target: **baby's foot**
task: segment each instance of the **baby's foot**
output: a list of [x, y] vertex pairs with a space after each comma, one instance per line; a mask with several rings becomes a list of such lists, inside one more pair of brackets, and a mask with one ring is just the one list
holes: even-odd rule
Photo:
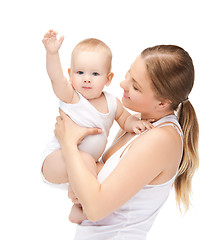
[[80, 224], [82, 221], [87, 219], [86, 215], [84, 214], [82, 208], [80, 204], [74, 204], [72, 207], [69, 217], [70, 222], [78, 224]]

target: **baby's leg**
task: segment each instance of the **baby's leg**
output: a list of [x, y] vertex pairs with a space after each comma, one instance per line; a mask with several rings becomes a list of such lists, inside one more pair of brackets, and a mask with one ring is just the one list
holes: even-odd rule
[[66, 167], [62, 154], [61, 149], [57, 149], [46, 157], [42, 166], [42, 171], [43, 175], [48, 182], [58, 184], [63, 183], [67, 183], [68, 181], [68, 177]]
[[70, 222], [74, 223], [79, 224], [83, 221], [87, 219], [87, 216], [84, 214], [81, 204], [74, 204], [72, 207], [71, 211], [69, 215], [69, 218]]
[[[69, 182], [67, 172], [66, 165], [63, 158], [62, 154], [61, 149], [57, 149], [46, 157], [43, 164], [42, 169], [42, 171], [43, 175], [48, 182], [54, 183], [56, 184], [65, 183]], [[80, 152], [83, 160], [88, 168], [95, 177], [97, 174], [96, 160], [90, 155], [89, 154], [84, 152]]]
[[[62, 183], [66, 183], [69, 182], [67, 172], [66, 165], [63, 158], [62, 153], [60, 149], [57, 149], [46, 157], [43, 164], [42, 168], [42, 172], [46, 180], [52, 183], [58, 184]], [[96, 163], [95, 159], [90, 155], [88, 153], [82, 152], [81, 153], [82, 158], [90, 172], [95, 176], [97, 176], [103, 165], [102, 163]], [[69, 220], [74, 223], [81, 223], [82, 221], [87, 219], [85, 214], [83, 212], [82, 208], [80, 204], [74, 204], [72, 208], [69, 216]]]

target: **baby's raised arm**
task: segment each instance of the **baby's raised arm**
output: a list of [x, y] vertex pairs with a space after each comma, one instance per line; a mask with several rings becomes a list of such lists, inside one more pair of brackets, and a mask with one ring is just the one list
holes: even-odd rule
[[117, 109], [115, 117], [115, 119], [118, 123], [121, 128], [127, 132], [136, 132], [134, 133], [139, 134], [142, 132], [146, 129], [150, 129], [154, 126], [150, 123], [154, 121], [154, 119], [146, 120], [141, 120], [137, 117], [133, 115], [130, 114], [123, 106], [119, 99], [117, 99]]
[[73, 100], [74, 91], [70, 83], [66, 78], [63, 73], [60, 61], [59, 53], [58, 52], [61, 46], [64, 39], [63, 35], [60, 39], [57, 39], [57, 32], [53, 31], [54, 30], [49, 30], [44, 36], [43, 40], [42, 41], [46, 49], [46, 66], [48, 74], [52, 84], [53, 89], [55, 94], [60, 100], [64, 102], [69, 103]]

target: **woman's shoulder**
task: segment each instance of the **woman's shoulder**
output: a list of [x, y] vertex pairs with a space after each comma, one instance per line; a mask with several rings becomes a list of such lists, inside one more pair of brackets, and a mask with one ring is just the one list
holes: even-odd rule
[[139, 136], [134, 139], [127, 147], [123, 153], [121, 163], [126, 168], [135, 171], [145, 182], [145, 184], [160, 184], [165, 182], [172, 178], [175, 174], [179, 165], [182, 153], [181, 147], [176, 143], [176, 139], [175, 134], [171, 126], [166, 126], [168, 127], [155, 128], [145, 132]]
[[138, 142], [144, 144], [148, 141], [153, 141], [160, 144], [165, 143], [165, 144], [167, 143], [169, 144], [174, 142], [175, 140], [179, 135], [175, 128], [172, 126], [163, 126], [161, 127], [155, 127], [149, 130], [148, 130], [141, 134], [140, 135], [136, 140]]
[[138, 137], [132, 142], [131, 146], [137, 154], [142, 155], [150, 154], [151, 156], [156, 157], [154, 156], [164, 159], [164, 162], [167, 158], [169, 162], [173, 157], [175, 160], [180, 158], [179, 157], [182, 153], [182, 144], [179, 133], [177, 131], [173, 126], [166, 126], [162, 127], [156, 127], [150, 130], [145, 132]]

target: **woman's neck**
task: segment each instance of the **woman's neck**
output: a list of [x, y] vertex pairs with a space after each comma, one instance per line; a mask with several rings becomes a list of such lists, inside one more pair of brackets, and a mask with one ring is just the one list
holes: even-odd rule
[[156, 121], [160, 120], [160, 119], [169, 115], [174, 115], [174, 111], [170, 110], [172, 111], [164, 112], [165, 113], [160, 112], [162, 113], [147, 114], [142, 114], [141, 112], [141, 119], [143, 120], [154, 119]]

